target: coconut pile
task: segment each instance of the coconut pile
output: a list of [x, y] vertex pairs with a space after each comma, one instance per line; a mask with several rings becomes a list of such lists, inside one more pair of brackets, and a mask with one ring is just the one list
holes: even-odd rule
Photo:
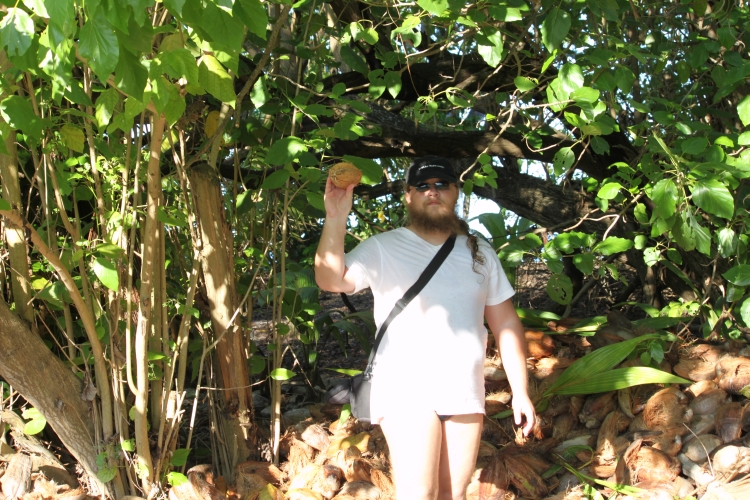
[[[469, 500], [553, 499], [570, 500], [593, 498], [594, 493], [617, 499], [684, 499], [718, 500], [750, 498], [750, 415], [744, 393], [750, 384], [750, 349], [745, 342], [668, 344], [660, 369], [692, 381], [692, 385], [639, 385], [613, 392], [581, 396], [553, 396], [540, 414], [532, 435], [525, 438], [510, 418], [491, 418], [496, 414], [509, 410], [512, 396], [502, 364], [490, 340], [485, 366], [486, 414], [476, 468], [466, 494]], [[228, 486], [222, 477], [214, 478], [209, 465], [199, 465], [187, 471], [188, 481], [169, 490], [170, 500], [313, 500], [394, 499], [395, 494], [386, 441], [380, 429], [341, 415], [342, 407], [318, 404], [286, 409], [282, 417], [285, 428], [280, 444], [281, 467], [264, 462], [244, 462], [236, 468], [234, 483]], [[569, 365], [596, 349], [651, 332], [637, 330], [625, 317], [613, 311], [608, 316], [608, 323], [587, 338], [567, 331], [574, 321], [549, 322], [547, 331], [525, 330], [530, 355], [527, 362], [530, 396], [536, 402]], [[52, 487], [42, 474], [34, 473], [29, 462], [17, 459], [27, 478], [40, 480], [20, 496], [18, 473], [9, 474], [12, 463], [0, 481], [5, 498], [27, 498]], [[80, 494], [71, 487], [49, 495], [38, 494], [34, 500]], [[638, 355], [618, 367], [642, 366]]]

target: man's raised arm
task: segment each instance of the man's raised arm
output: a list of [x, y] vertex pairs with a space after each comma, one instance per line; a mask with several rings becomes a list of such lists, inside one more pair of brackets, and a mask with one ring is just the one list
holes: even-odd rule
[[320, 241], [315, 257], [315, 272], [316, 282], [321, 289], [332, 292], [340, 292], [349, 293], [354, 291], [356, 285], [351, 279], [347, 279], [347, 271], [344, 255], [344, 239], [346, 232], [346, 225], [352, 206], [354, 183], [345, 189], [335, 187], [328, 177], [324, 197], [325, 201], [326, 217]]

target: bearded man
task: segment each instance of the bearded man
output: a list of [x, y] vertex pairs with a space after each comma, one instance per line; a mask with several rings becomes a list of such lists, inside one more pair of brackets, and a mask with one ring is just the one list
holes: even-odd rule
[[494, 335], [512, 391], [515, 423], [528, 435], [535, 422], [535, 409], [528, 395], [526, 372], [526, 347], [522, 325], [510, 300], [514, 292], [503, 271], [497, 255], [488, 243], [469, 233], [467, 224], [455, 214], [459, 193], [458, 180], [451, 162], [444, 158], [429, 156], [414, 161], [407, 171], [405, 199], [408, 215], [405, 227], [371, 237], [345, 256], [344, 243], [347, 220], [352, 207], [353, 185], [345, 189], [337, 188], [328, 179], [325, 195], [326, 219], [315, 260], [316, 281], [322, 289], [333, 292], [353, 293], [370, 286], [374, 296], [374, 317], [378, 327], [451, 235], [457, 235], [454, 248], [428, 283], [393, 321], [385, 333], [375, 357], [370, 405], [371, 423], [381, 425], [389, 447], [397, 495], [400, 500], [465, 499], [465, 492], [474, 469], [482, 430], [485, 391], [483, 373], [487, 334], [485, 318]]

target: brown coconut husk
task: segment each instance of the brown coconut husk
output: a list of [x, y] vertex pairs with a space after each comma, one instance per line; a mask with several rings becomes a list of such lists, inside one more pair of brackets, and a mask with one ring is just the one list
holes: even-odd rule
[[510, 480], [508, 474], [505, 462], [500, 455], [495, 455], [484, 468], [479, 476], [478, 500], [504, 500], [510, 484]]
[[719, 407], [716, 412], [714, 421], [715, 423], [716, 433], [724, 443], [729, 443], [738, 439], [741, 435], [742, 431], [743, 419], [746, 408], [746, 404], [737, 402], [732, 402]]
[[750, 384], [750, 359], [743, 357], [736, 357], [726, 356], [720, 360], [716, 368], [716, 374], [720, 388], [732, 394], [739, 394], [742, 389]]
[[689, 421], [692, 414], [688, 414], [687, 410], [688, 399], [680, 390], [675, 387], [670, 387], [661, 390], [654, 394], [647, 402], [644, 409], [644, 421], [648, 429], [667, 428], [673, 428], [682, 425], [684, 421]]
[[616, 408], [615, 391], [605, 393], [589, 396], [586, 400], [579, 414], [579, 420], [588, 428], [598, 428], [606, 416]]
[[708, 415], [715, 414], [719, 407], [729, 402], [730, 400], [729, 395], [723, 389], [716, 389], [708, 390], [703, 392], [692, 401], [690, 402], [689, 407], [693, 412], [694, 415]]

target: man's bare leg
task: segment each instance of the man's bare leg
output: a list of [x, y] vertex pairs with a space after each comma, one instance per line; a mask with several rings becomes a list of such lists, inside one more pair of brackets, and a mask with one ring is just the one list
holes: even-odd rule
[[439, 500], [465, 500], [466, 489], [474, 471], [479, 447], [483, 423], [483, 414], [467, 414], [452, 416], [442, 423], [442, 445], [440, 455], [439, 474]]
[[415, 411], [411, 410], [395, 416], [391, 415], [385, 417], [380, 424], [389, 447], [391, 464], [393, 468], [397, 499], [402, 500], [436, 500], [438, 493], [438, 466], [443, 433], [440, 420], [434, 411]]

